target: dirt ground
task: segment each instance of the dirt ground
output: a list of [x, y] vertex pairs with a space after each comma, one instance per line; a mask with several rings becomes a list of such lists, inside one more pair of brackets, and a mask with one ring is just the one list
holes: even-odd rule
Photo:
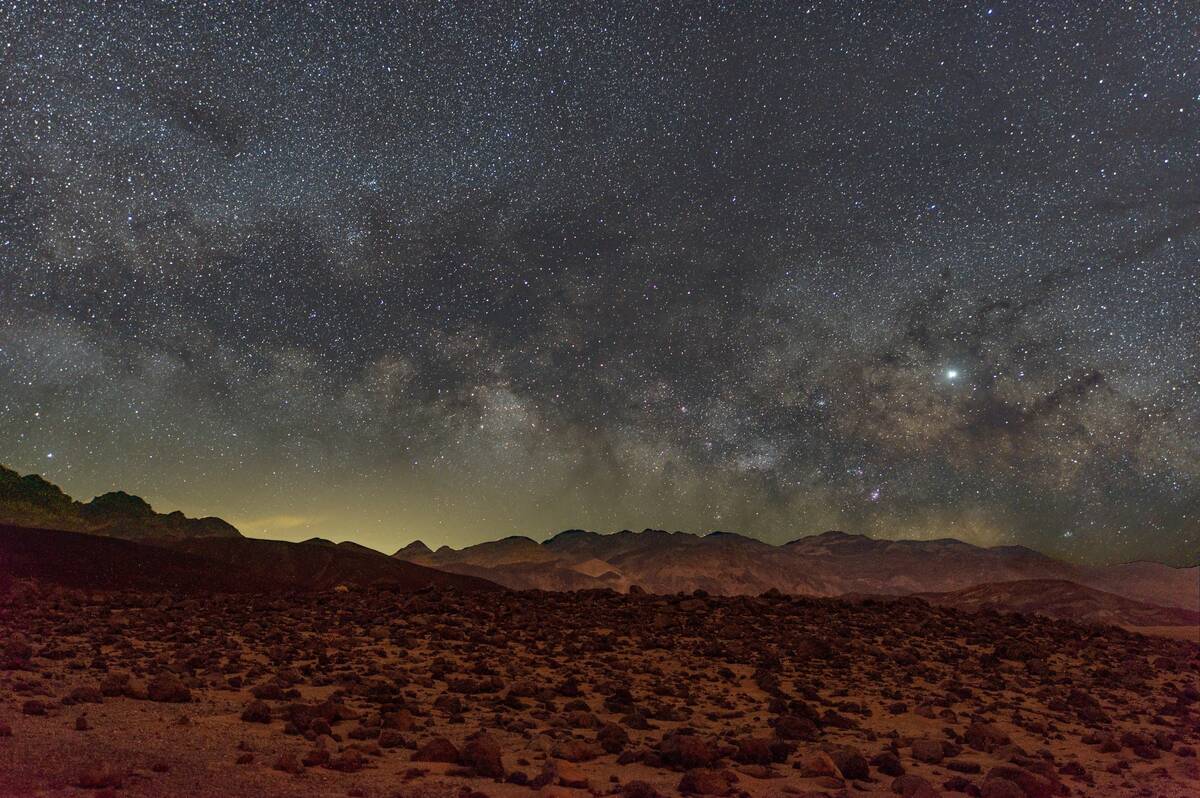
[[699, 794], [757, 796], [803, 795], [1184, 796], [1200, 791], [1196, 748], [1200, 738], [1200, 648], [1195, 643], [1019, 616], [959, 613], [913, 601], [885, 605], [783, 597], [729, 598], [572, 593], [342, 592], [272, 596], [173, 597], [147, 594], [90, 594], [22, 584], [0, 607], [0, 796], [479, 796]]

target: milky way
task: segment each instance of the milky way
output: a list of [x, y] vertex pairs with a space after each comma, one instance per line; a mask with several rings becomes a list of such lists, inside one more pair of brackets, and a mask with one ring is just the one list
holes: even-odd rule
[[222, 515], [255, 536], [352, 538], [389, 551], [412, 539], [460, 545], [515, 532], [540, 538], [561, 528], [731, 530], [777, 542], [831, 528], [890, 537], [958, 537], [981, 544], [1021, 543], [1076, 559], [1194, 561], [1200, 517], [1200, 80], [1200, 26], [1189, 4], [978, 3], [934, 13], [899, 4], [694, 3], [679, 11], [640, 3], [435, 3], [398, 11], [379, 4], [14, 3], [0, 9], [0, 463], [44, 474], [81, 498], [116, 486], [146, 495], [159, 509]]

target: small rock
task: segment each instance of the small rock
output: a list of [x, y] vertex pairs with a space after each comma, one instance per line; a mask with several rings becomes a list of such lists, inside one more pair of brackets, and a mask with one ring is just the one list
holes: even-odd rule
[[63, 704], [68, 705], [72, 705], [82, 703], [102, 703], [102, 694], [99, 688], [92, 686], [83, 686], [73, 689], [63, 700]]
[[955, 772], [969, 774], [976, 774], [980, 773], [982, 769], [980, 764], [974, 761], [959, 759], [951, 759], [944, 762], [944, 766], [949, 770]]
[[628, 734], [623, 727], [615, 723], [607, 723], [602, 726], [597, 733], [597, 741], [604, 751], [610, 754], [620, 754], [629, 743], [630, 739]]
[[591, 761], [604, 754], [603, 749], [595, 743], [586, 740], [572, 739], [556, 744], [553, 749], [553, 756], [568, 762], [579, 763]]
[[414, 753], [411, 757], [412, 761], [455, 763], [460, 762], [460, 753], [457, 747], [447, 738], [439, 737], [428, 742]]
[[350, 773], [357, 772], [365, 766], [366, 762], [366, 756], [360, 751], [353, 748], [348, 748], [329, 760], [327, 767], [340, 772]]
[[875, 756], [870, 763], [885, 775], [895, 777], [903, 776], [906, 772], [898, 756], [890, 751], [885, 751]]
[[121, 788], [124, 776], [115, 766], [108, 762], [99, 762], [88, 766], [81, 772], [76, 781], [76, 786], [87, 789]]
[[1058, 791], [1059, 784], [1056, 779], [1032, 771], [1015, 765], [999, 765], [988, 771], [987, 780], [1006, 780], [1014, 783], [1021, 789], [1028, 798], [1052, 798]]
[[255, 723], [270, 723], [271, 719], [271, 710], [268, 704], [261, 700], [256, 700], [247, 705], [241, 716], [242, 721]]
[[621, 786], [620, 793], [623, 798], [662, 798], [661, 794], [652, 786], [646, 782], [638, 780], [633, 780]]
[[839, 781], [845, 778], [829, 755], [821, 751], [816, 751], [806, 755], [797, 763], [797, 767], [803, 776], [811, 778], [828, 777]]
[[699, 768], [688, 770], [681, 780], [677, 788], [681, 793], [689, 795], [702, 795], [727, 796], [733, 794], [736, 776], [727, 771]]
[[273, 766], [273, 769], [295, 775], [304, 772], [304, 767], [300, 760], [292, 752], [283, 752], [276, 760]]
[[963, 738], [968, 746], [980, 752], [990, 753], [1003, 746], [1011, 744], [1011, 738], [1004, 731], [994, 724], [979, 722], [975, 722], [970, 725], [965, 733]]
[[45, 704], [41, 701], [37, 700], [27, 700], [22, 705], [22, 713], [31, 716], [45, 716], [47, 712]]
[[773, 752], [771, 746], [771, 740], [766, 738], [743, 738], [736, 741], [737, 750], [734, 756], [735, 761], [744, 764], [770, 765], [774, 760]]
[[1006, 779], [994, 778], [987, 778], [980, 787], [980, 798], [1026, 798], [1025, 793], [1018, 785], [1013, 782]]
[[795, 715], [783, 715], [778, 718], [775, 725], [775, 733], [780, 739], [810, 741], [814, 740], [818, 737], [819, 732], [814, 722], [808, 718]]
[[465, 766], [472, 768], [477, 775], [486, 778], [503, 778], [506, 772], [503, 764], [500, 744], [495, 738], [486, 733], [481, 733], [470, 739], [464, 744], [461, 754], [461, 763]]
[[665, 735], [659, 746], [659, 753], [667, 764], [685, 769], [701, 769], [710, 768], [718, 762], [720, 755], [716, 748], [707, 740], [697, 735], [673, 732]]
[[939, 798], [939, 793], [933, 785], [925, 779], [914, 774], [906, 774], [893, 780], [891, 787], [892, 792], [904, 798]]
[[830, 751], [830, 757], [846, 779], [851, 780], [865, 780], [869, 778], [869, 764], [865, 756], [855, 748], [847, 747]]
[[941, 741], [926, 739], [917, 739], [912, 742], [911, 750], [913, 758], [918, 761], [930, 764], [938, 764], [944, 759], [944, 753]]
[[323, 747], [315, 747], [307, 752], [301, 759], [301, 763], [306, 767], [316, 767], [330, 763], [331, 755], [328, 749]]
[[169, 703], [186, 703], [191, 701], [190, 691], [175, 674], [168, 672], [162, 672], [152, 680], [147, 687], [147, 695], [150, 701]]

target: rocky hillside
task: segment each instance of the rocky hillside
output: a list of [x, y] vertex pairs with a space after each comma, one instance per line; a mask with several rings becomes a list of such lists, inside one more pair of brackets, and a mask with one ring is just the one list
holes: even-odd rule
[[217, 517], [190, 518], [177, 511], [165, 514], [156, 512], [143, 498], [120, 491], [108, 492], [85, 503], [74, 500], [55, 485], [34, 474], [22, 476], [13, 470], [0, 466], [0, 523], [16, 526], [65, 530], [134, 540], [153, 541], [209, 537], [236, 538], [242, 536], [235, 527]]

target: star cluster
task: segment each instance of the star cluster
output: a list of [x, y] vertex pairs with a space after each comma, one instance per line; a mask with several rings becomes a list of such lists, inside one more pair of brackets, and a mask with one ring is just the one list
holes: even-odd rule
[[904, 3], [412, 3], [70, 3], [11, 0], [0, 7], [0, 462], [46, 475], [81, 497], [116, 487], [139, 491], [161, 508], [224, 516], [255, 536], [352, 538], [388, 551], [416, 537], [457, 546], [516, 532], [538, 537], [560, 528], [734, 530], [777, 542], [832, 527], [888, 537], [956, 537], [982, 544], [1020, 543], [1076, 559], [1194, 561], [1200, 534], [1200, 73], [1200, 29], [1184, 3], [971, 3], [921, 10]]

